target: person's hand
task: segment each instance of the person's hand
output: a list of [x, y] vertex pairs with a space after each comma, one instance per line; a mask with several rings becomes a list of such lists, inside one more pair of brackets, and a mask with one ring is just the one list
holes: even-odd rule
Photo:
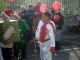
[[51, 47], [50, 50], [51, 53], [55, 53], [55, 47]]
[[56, 25], [56, 28], [58, 28], [58, 25]]
[[38, 39], [37, 41], [34, 37], [34, 42], [37, 43], [38, 43]]

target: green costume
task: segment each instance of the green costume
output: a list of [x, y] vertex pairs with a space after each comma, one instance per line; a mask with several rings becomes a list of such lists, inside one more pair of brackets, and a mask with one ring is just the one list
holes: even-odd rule
[[24, 48], [23, 47], [25, 42], [24, 37], [24, 35], [25, 31], [29, 30], [29, 26], [28, 25], [25, 21], [21, 20], [18, 21], [19, 25], [20, 35], [20, 42], [16, 42], [14, 43], [14, 47], [16, 50]]

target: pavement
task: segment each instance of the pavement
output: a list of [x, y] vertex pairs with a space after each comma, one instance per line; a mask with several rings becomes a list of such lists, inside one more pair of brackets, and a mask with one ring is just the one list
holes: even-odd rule
[[[72, 38], [74, 39], [70, 39], [66, 40], [68, 39], [65, 40], [61, 40], [60, 42], [61, 50], [56, 52], [55, 55], [54, 53], [52, 58], [54, 58], [51, 60], [80, 60], [80, 38]], [[32, 42], [28, 44], [28, 49], [26, 53], [27, 53], [26, 59], [23, 60], [35, 60], [34, 49], [34, 43]], [[37, 48], [36, 60], [42, 60], [40, 59], [39, 48]], [[12, 59], [14, 60], [18, 60], [18, 59]], [[20, 58], [19, 60], [22, 60]]]
[[[53, 54], [52, 58], [54, 58], [51, 60], [80, 60], [80, 35], [78, 34], [76, 35], [72, 35], [74, 36], [68, 35], [62, 35], [61, 37], [62, 39], [60, 41], [61, 50], [56, 52], [57, 53]], [[32, 39], [30, 42], [30, 43], [27, 44], [28, 47], [27, 48], [26, 54], [27, 53], [26, 59], [23, 59], [24, 60], [41, 60], [40, 57], [39, 51], [39, 47], [37, 47], [36, 59], [35, 59], [34, 50], [34, 43]], [[0, 50], [0, 60], [4, 60], [2, 58], [1, 52], [1, 48]], [[21, 59], [20, 59], [15, 58], [15, 59], [12, 60], [23, 60]], [[20, 51], [20, 53], [21, 53], [21, 52]]]
[[61, 40], [72, 39], [79, 38], [80, 36], [80, 34], [75, 34], [72, 36], [73, 35], [62, 34], [61, 36]]

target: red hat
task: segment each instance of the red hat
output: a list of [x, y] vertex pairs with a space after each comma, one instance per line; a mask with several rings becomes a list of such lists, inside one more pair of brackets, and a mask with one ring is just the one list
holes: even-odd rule
[[14, 14], [16, 16], [20, 18], [22, 14], [21, 12], [18, 12]]
[[3, 14], [7, 17], [11, 17], [11, 14], [15, 13], [11, 10], [6, 10], [3, 12], [1, 13]]

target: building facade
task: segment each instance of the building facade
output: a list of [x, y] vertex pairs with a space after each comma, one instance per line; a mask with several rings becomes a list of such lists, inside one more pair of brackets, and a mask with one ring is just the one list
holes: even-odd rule
[[51, 7], [53, 2], [55, 1], [59, 1], [61, 3], [62, 7], [61, 8], [61, 12], [65, 15], [75, 15], [77, 10], [79, 9], [80, 5], [80, 0], [15, 0], [15, 2], [11, 3], [7, 0], [0, 0], [1, 4], [0, 2], [0, 14], [3, 10], [10, 9], [11, 9], [15, 11], [20, 11], [20, 7], [21, 5], [25, 5], [28, 10], [28, 8], [29, 4], [33, 4], [35, 6], [37, 2], [38, 1], [39, 1], [43, 4], [46, 4], [50, 9]]

